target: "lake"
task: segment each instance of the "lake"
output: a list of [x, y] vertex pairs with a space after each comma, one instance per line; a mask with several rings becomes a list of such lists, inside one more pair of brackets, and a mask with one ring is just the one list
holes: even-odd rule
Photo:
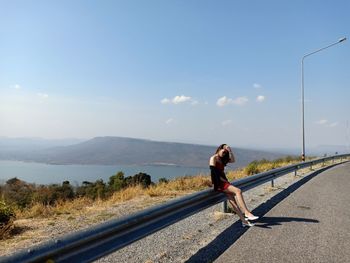
[[188, 175], [209, 174], [209, 168], [196, 168], [172, 166], [142, 166], [112, 165], [108, 166], [104, 165], [54, 165], [39, 163], [35, 163], [15, 161], [0, 161], [0, 183], [3, 184], [9, 179], [15, 177], [28, 183], [45, 184], [61, 183], [64, 181], [69, 181], [73, 185], [79, 185], [84, 181], [94, 182], [99, 179], [103, 179], [104, 182], [108, 182], [109, 177], [120, 171], [124, 172], [124, 176], [132, 176], [140, 172], [146, 173], [150, 175], [153, 182], [157, 182], [161, 178], [171, 179], [176, 177]]

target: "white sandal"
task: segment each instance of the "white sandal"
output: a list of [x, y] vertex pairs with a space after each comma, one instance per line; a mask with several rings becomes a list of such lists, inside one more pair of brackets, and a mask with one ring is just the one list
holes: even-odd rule
[[248, 220], [255, 220], [259, 219], [259, 216], [256, 216], [252, 215], [254, 216], [245, 216], [245, 219]]
[[242, 226], [245, 227], [251, 227], [255, 225], [255, 224], [248, 221], [247, 222], [247, 223], [242, 222]]

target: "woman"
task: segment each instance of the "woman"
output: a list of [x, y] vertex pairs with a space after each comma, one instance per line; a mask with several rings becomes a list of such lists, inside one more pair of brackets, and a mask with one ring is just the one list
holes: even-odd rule
[[253, 215], [248, 209], [243, 198], [242, 191], [238, 188], [230, 184], [225, 174], [224, 169], [227, 163], [234, 163], [235, 159], [229, 145], [223, 144], [218, 147], [215, 154], [210, 158], [209, 166], [210, 165], [212, 183], [213, 183], [215, 191], [219, 191], [225, 193], [236, 214], [238, 215], [242, 222], [243, 227], [255, 225], [248, 220], [257, 220], [259, 217]]

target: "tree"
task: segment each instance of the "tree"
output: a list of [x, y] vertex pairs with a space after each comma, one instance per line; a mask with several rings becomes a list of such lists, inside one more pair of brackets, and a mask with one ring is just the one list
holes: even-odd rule
[[3, 199], [9, 204], [18, 206], [20, 208], [24, 208], [30, 205], [32, 201], [32, 196], [35, 189], [34, 185], [29, 184], [23, 181], [22, 181], [15, 177], [8, 180], [2, 190]]
[[121, 171], [118, 172], [118, 173], [114, 175], [109, 178], [109, 189], [112, 191], [110, 192], [119, 191], [123, 188], [125, 188], [126, 184], [124, 176], [124, 173]]
[[99, 181], [98, 179], [95, 183], [87, 182], [89, 181], [84, 181], [82, 184], [82, 186], [78, 187], [76, 192], [77, 194], [77, 196], [85, 196], [90, 198], [94, 200], [98, 198], [105, 198], [107, 193], [107, 189], [106, 185], [101, 178]]
[[151, 177], [151, 176], [145, 173], [140, 172], [140, 173], [137, 174], [131, 177], [127, 177], [126, 180], [127, 185], [140, 185], [145, 188], [151, 185], [152, 184]]

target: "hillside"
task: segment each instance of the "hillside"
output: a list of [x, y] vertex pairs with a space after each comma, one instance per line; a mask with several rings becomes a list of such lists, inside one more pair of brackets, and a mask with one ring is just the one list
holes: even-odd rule
[[[55, 164], [85, 164], [108, 165], [174, 165], [192, 167], [207, 167], [209, 157], [216, 151], [216, 146], [209, 146], [180, 143], [163, 142], [139, 139], [118, 137], [97, 137], [87, 141], [67, 146], [53, 147], [18, 153], [14, 156], [8, 156], [0, 155], [2, 159], [7, 159]], [[233, 167], [243, 166], [254, 160], [263, 159], [263, 158], [270, 159], [281, 157], [281, 154], [250, 150], [232, 147], [237, 159], [237, 163]]]

